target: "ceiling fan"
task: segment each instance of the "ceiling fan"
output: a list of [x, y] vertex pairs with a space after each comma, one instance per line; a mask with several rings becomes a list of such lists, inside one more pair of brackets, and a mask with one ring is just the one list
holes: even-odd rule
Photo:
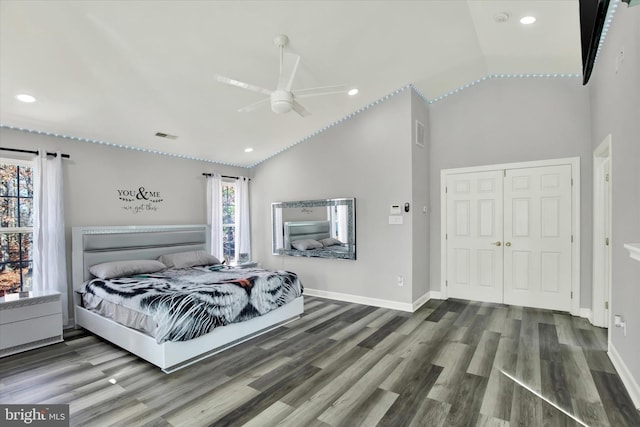
[[[260, 93], [270, 96], [259, 101], [238, 109], [239, 112], [249, 112], [254, 110], [269, 102], [273, 112], [280, 114], [289, 112], [293, 110], [302, 117], [308, 116], [310, 113], [303, 105], [298, 102], [298, 99], [308, 97], [345, 93], [347, 89], [345, 85], [341, 85], [317, 87], [292, 91], [292, 87], [294, 80], [300, 61], [300, 55], [285, 53], [283, 48], [289, 43], [289, 38], [285, 35], [277, 35], [274, 39], [274, 44], [279, 47], [280, 53], [280, 70], [276, 89], [272, 90], [219, 75], [215, 75], [216, 80], [221, 83]], [[288, 57], [285, 65], [285, 55]]]

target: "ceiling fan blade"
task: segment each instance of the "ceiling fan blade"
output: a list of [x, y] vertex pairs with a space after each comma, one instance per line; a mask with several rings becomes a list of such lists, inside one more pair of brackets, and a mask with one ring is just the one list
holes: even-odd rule
[[311, 88], [294, 91], [294, 95], [296, 98], [300, 98], [316, 96], [329, 95], [335, 94], [346, 93], [347, 89], [347, 85], [336, 85], [332, 86], [328, 86]]
[[311, 113], [303, 106], [294, 99], [292, 103], [292, 107], [293, 111], [294, 111], [302, 117], [305, 117], [310, 115]]
[[270, 98], [264, 98], [264, 99], [240, 108], [236, 111], [241, 112], [249, 112], [253, 111], [262, 106], [267, 104], [270, 100]]
[[220, 83], [221, 83], [256, 92], [261, 93], [265, 95], [269, 95], [273, 92], [271, 90], [265, 89], [256, 85], [250, 84], [233, 79], [224, 76], [218, 75], [214, 75], [215, 79]]
[[298, 69], [300, 61], [300, 56], [292, 54], [285, 54], [285, 58], [290, 58], [283, 63], [281, 71], [278, 82], [278, 90], [282, 90], [290, 92], [293, 84], [294, 79]]

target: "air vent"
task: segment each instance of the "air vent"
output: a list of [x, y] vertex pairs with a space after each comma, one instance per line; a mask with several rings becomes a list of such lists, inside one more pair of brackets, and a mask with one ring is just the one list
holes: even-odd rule
[[508, 21], [509, 19], [509, 14], [505, 12], [501, 12], [494, 15], [494, 21], [497, 23], [504, 23]]
[[178, 138], [178, 136], [165, 133], [161, 132], [157, 132], [156, 131], [155, 136], [174, 140]]

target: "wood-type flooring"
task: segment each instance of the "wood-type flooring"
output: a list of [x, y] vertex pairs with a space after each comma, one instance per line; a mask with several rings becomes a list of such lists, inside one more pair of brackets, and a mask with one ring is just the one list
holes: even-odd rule
[[640, 416], [606, 354], [606, 330], [591, 326], [586, 319], [550, 311], [451, 299], [429, 301], [414, 314], [311, 297], [306, 297], [303, 318], [170, 375], [84, 330], [66, 331], [65, 342], [0, 359], [0, 403], [42, 404], [63, 403], [70, 405], [71, 425], [98, 426], [320, 426], [640, 426]]

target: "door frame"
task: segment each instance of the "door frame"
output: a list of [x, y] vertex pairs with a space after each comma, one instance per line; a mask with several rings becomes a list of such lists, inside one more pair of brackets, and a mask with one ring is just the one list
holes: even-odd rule
[[[611, 195], [613, 171], [612, 166], [612, 137], [610, 133], [593, 152], [593, 239], [592, 302], [590, 322], [594, 325], [601, 327], [608, 327], [608, 314], [612, 312], [611, 301], [611, 293], [612, 273], [611, 269], [612, 253], [611, 213], [612, 215]], [[604, 223], [605, 213], [604, 206], [599, 202], [603, 200], [606, 185], [609, 187], [608, 230]], [[609, 180], [608, 185], [604, 179], [604, 164], [608, 161], [609, 167]], [[603, 251], [597, 249], [602, 248], [601, 243], [606, 237], [610, 238], [608, 248]], [[604, 277], [604, 269], [606, 260], [609, 264], [609, 270], [608, 277]], [[605, 301], [609, 301], [609, 309], [605, 309]]]
[[464, 173], [480, 172], [550, 166], [571, 165], [572, 188], [571, 192], [572, 214], [572, 232], [573, 239], [571, 255], [572, 273], [571, 287], [572, 291], [571, 310], [572, 315], [580, 316], [580, 247], [581, 243], [580, 232], [580, 157], [571, 157], [569, 158], [551, 159], [545, 160], [488, 165], [458, 168], [440, 170], [440, 196], [441, 216], [440, 220], [441, 260], [440, 286], [441, 298], [447, 299], [448, 295], [446, 283], [447, 277], [447, 244], [446, 240], [447, 220], [446, 185], [448, 175]]

